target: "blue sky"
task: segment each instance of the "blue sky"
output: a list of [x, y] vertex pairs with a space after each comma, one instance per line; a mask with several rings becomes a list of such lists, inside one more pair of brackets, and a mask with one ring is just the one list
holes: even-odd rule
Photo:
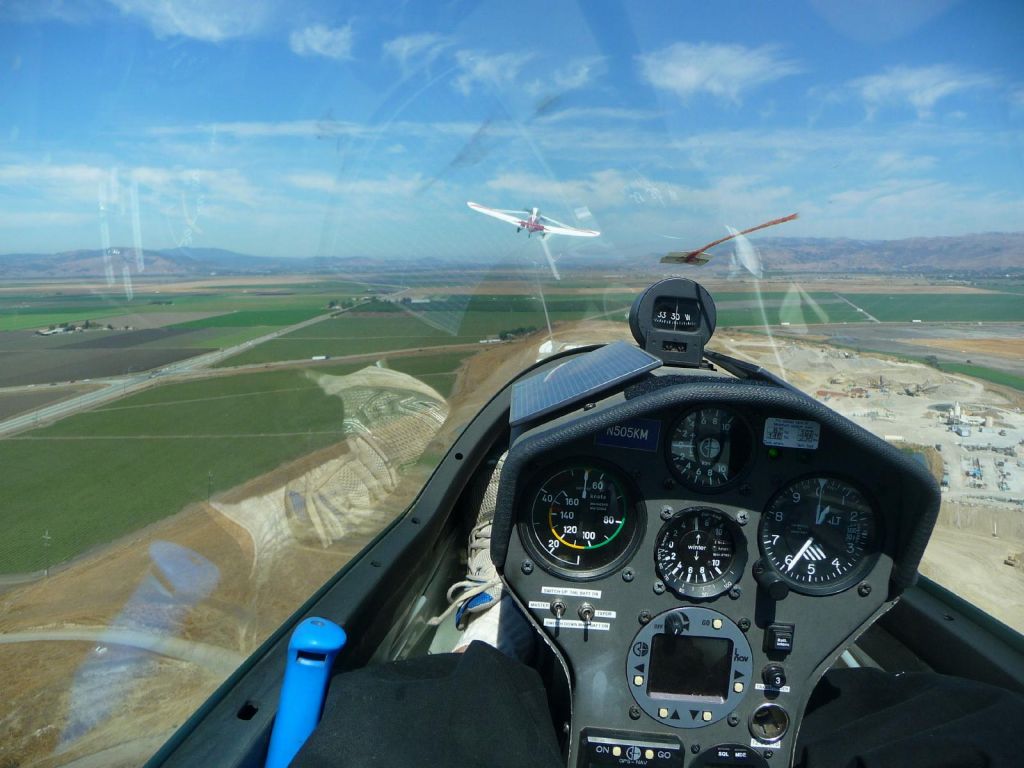
[[536, 205], [557, 219], [603, 230], [597, 241], [559, 242], [558, 249], [632, 255], [705, 242], [736, 228], [797, 211], [801, 218], [772, 235], [883, 238], [1024, 230], [1024, 5], [1018, 2], [666, 2], [314, 4], [309, 2], [126, 0], [0, 2], [0, 252], [39, 252], [121, 245], [221, 247], [259, 255], [391, 256], [499, 258], [516, 244], [514, 230], [468, 211], [465, 200], [506, 208]]

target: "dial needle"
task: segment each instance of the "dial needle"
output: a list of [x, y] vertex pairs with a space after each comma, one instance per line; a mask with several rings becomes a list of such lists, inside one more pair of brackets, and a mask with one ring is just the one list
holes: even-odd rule
[[789, 572], [804, 555], [813, 542], [813, 537], [809, 537], [801, 547], [786, 568], [786, 572]]
[[589, 469], [585, 471], [584, 483], [583, 484], [582, 498], [585, 499], [587, 498], [587, 490], [589, 474]]

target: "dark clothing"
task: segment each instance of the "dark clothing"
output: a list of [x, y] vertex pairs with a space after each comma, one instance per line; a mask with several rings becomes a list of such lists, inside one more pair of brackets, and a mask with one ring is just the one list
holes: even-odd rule
[[1024, 752], [1015, 738], [1024, 734], [1024, 698], [1008, 690], [960, 678], [928, 673], [908, 673], [896, 676], [874, 669], [843, 669], [830, 671], [816, 688], [808, 704], [798, 738], [796, 765], [800, 768], [996, 768], [1024, 766]]
[[536, 671], [482, 643], [474, 641], [463, 654], [440, 654], [361, 669], [333, 678], [321, 723], [291, 764], [303, 768], [323, 767], [401, 768], [414, 766], [480, 768], [564, 768], [548, 709], [546, 691]]
[[[536, 671], [477, 641], [463, 654], [445, 654], [365, 668], [334, 678], [320, 725], [298, 754], [292, 766], [313, 767], [409, 768], [416, 766], [463, 768], [564, 768], [548, 709], [545, 690]], [[892, 675], [875, 669], [842, 669], [829, 672], [814, 691], [802, 722], [795, 754], [797, 768], [1010, 768], [1024, 765], [1024, 752], [1013, 737], [1024, 734], [1024, 697], [994, 686], [935, 674]]]

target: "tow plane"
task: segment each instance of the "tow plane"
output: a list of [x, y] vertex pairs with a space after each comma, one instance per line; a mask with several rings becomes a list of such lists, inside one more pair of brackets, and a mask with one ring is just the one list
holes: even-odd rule
[[542, 239], [552, 234], [580, 237], [596, 237], [600, 235], [599, 231], [574, 227], [565, 224], [546, 216], [541, 215], [538, 208], [513, 210], [494, 209], [470, 201], [466, 203], [470, 209], [517, 226], [515, 231], [520, 232], [526, 230], [529, 236], [537, 232]]
[[699, 265], [705, 264], [712, 258], [712, 254], [708, 253], [711, 249], [734, 238], [746, 235], [759, 230], [797, 219], [799, 214], [795, 213], [784, 217], [775, 219], [741, 231], [729, 228], [730, 234], [724, 237], [711, 242], [695, 250], [686, 252], [671, 252], [661, 258], [660, 263], [679, 263]]

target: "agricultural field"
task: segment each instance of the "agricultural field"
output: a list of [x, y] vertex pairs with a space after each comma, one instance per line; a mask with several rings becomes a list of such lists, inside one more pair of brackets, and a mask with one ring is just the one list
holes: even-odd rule
[[1024, 392], [1024, 377], [1000, 370], [977, 365], [945, 362], [941, 362], [938, 366], [940, 370], [966, 375], [1016, 389]]
[[41, 387], [29, 389], [18, 389], [11, 392], [0, 393], [0, 421], [22, 413], [35, 410], [43, 407], [84, 393], [92, 389], [92, 385], [78, 385], [59, 387]]
[[[304, 285], [303, 290], [254, 290], [250, 287], [233, 293], [223, 290], [208, 293], [195, 291], [138, 295], [133, 300], [90, 293], [76, 295], [54, 294], [0, 294], [0, 354], [7, 364], [0, 371], [0, 387], [70, 381], [127, 375], [157, 368], [210, 351], [232, 347], [326, 313], [329, 302], [353, 303], [363, 297], [364, 284], [329, 282], [312, 290]], [[42, 336], [33, 332], [65, 323], [78, 327], [89, 326], [80, 332]]]
[[[34, 571], [62, 561], [182, 510], [186, 505], [232, 487], [342, 439], [343, 408], [340, 399], [325, 394], [303, 367], [248, 374], [224, 375], [156, 387], [0, 442], [0, 466], [4, 467], [5, 534], [0, 544], [0, 574]], [[430, 356], [384, 359], [382, 365], [415, 375], [447, 397], [464, 355], [445, 353]], [[317, 366], [316, 372], [339, 376], [363, 368], [363, 364]], [[49, 547], [43, 547], [43, 535], [49, 531]]]
[[[214, 290], [167, 290], [159, 284], [138, 284], [132, 300], [120, 294], [84, 290], [78, 293], [44, 291], [0, 292], [0, 331], [40, 329], [63, 323], [80, 324], [86, 320], [112, 324], [118, 328], [138, 322], [153, 313], [172, 313], [180, 316], [179, 322], [206, 319], [210, 314], [244, 313], [242, 319], [225, 322], [236, 325], [287, 325], [297, 322], [288, 312], [315, 314], [331, 301], [353, 300], [376, 290], [371, 284], [334, 281], [319, 283], [273, 286], [221, 286]], [[389, 287], [381, 287], [381, 292], [395, 290]]]
[[907, 322], [916, 319], [926, 322], [979, 322], [1024, 321], [1024, 304], [1019, 293], [962, 294], [931, 293], [920, 292], [915, 294], [890, 295], [884, 294], [852, 294], [848, 297], [857, 305], [882, 322]]

